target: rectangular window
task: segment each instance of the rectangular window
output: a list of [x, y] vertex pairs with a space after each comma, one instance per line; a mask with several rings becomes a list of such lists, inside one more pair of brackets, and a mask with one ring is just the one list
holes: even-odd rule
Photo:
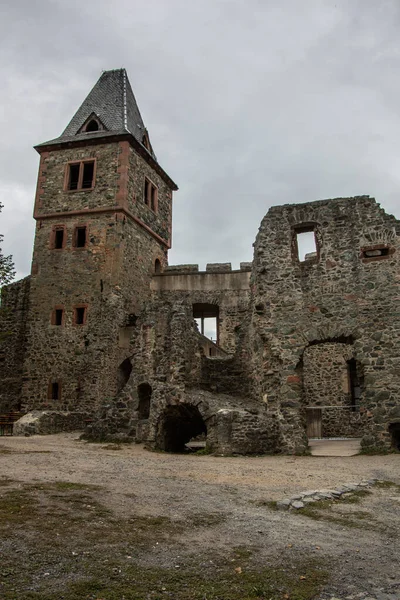
[[78, 306], [74, 308], [74, 324], [79, 325], [84, 325], [86, 322], [86, 314], [87, 310], [86, 306]]
[[62, 326], [64, 322], [64, 312], [63, 308], [55, 308], [52, 313], [51, 324], [57, 326]]
[[79, 226], [75, 228], [74, 239], [74, 246], [78, 248], [83, 248], [86, 246], [87, 238], [87, 227], [85, 226]]
[[56, 249], [62, 249], [64, 246], [64, 241], [65, 232], [64, 227], [59, 227], [61, 228], [56, 228], [53, 232], [53, 248]]
[[149, 180], [145, 177], [144, 186], [144, 203], [154, 212], [158, 212], [158, 191], [156, 186]]
[[95, 174], [95, 160], [86, 160], [84, 161], [69, 163], [67, 166], [65, 186], [64, 187], [65, 191], [71, 191], [88, 190], [94, 188]]
[[315, 225], [311, 223], [303, 223], [295, 226], [292, 231], [292, 259], [304, 264], [311, 263], [311, 264], [316, 263], [319, 259], [319, 249], [317, 241]]
[[49, 400], [58, 401], [61, 399], [61, 386], [60, 382], [56, 381], [52, 381], [54, 382], [50, 382], [48, 390], [48, 398]]

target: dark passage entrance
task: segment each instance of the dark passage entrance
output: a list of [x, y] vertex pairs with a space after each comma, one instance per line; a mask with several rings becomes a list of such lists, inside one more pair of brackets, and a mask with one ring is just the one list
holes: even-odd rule
[[150, 410], [150, 404], [152, 392], [151, 386], [147, 383], [143, 383], [138, 386], [138, 394], [139, 402], [138, 407], [139, 419], [141, 420], [149, 418]]
[[400, 451], [400, 423], [393, 423], [389, 425], [389, 431], [391, 435], [392, 442], [392, 446], [396, 449]]
[[119, 365], [118, 372], [118, 386], [117, 393], [121, 392], [123, 388], [124, 388], [128, 381], [132, 371], [132, 366], [131, 362], [128, 357]]
[[204, 421], [197, 407], [187, 404], [180, 404], [167, 407], [162, 414], [159, 421], [156, 442], [159, 449], [170, 452], [183, 452], [185, 449], [185, 444], [195, 437], [208, 432]]

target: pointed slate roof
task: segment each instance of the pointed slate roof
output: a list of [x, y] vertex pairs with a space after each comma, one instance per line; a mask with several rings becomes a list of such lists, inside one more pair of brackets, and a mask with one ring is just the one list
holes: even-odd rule
[[[61, 135], [57, 138], [39, 145], [38, 147], [48, 145], [81, 140], [88, 140], [111, 135], [132, 134], [141, 145], [145, 133], [148, 134], [143, 121], [125, 69], [104, 71], [99, 79], [71, 120]], [[83, 125], [93, 113], [97, 116], [106, 129], [93, 132], [79, 132]], [[150, 145], [149, 153], [156, 161], [156, 157]]]

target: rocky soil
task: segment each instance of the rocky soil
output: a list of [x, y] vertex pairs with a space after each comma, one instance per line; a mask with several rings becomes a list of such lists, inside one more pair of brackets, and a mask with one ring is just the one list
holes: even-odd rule
[[[118, 600], [153, 600], [170, 598], [186, 600], [267, 600], [354, 599], [396, 600], [400, 598], [399, 544], [400, 532], [400, 456], [308, 457], [214, 457], [209, 455], [152, 453], [137, 445], [124, 446], [89, 444], [81, 441], [75, 433], [40, 437], [4, 437], [0, 439], [0, 598], [23, 600]], [[373, 480], [378, 482], [337, 497], [326, 497], [297, 509], [277, 510], [277, 502], [311, 491], [338, 489], [348, 484]]]

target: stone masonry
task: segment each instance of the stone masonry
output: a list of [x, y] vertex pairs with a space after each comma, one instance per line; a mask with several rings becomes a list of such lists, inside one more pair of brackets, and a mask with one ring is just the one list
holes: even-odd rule
[[[0, 316], [0, 414], [19, 409], [25, 414], [13, 428], [17, 434], [82, 429], [88, 439], [145, 442], [149, 447], [181, 452], [192, 438], [205, 439], [208, 450], [221, 453], [305, 452], [308, 437], [361, 437], [365, 449], [400, 448], [400, 395], [399, 222], [367, 195], [274, 207], [264, 216], [254, 246], [254, 260], [233, 271], [229, 263], [211, 264], [201, 273], [196, 265], [168, 266], [168, 250], [171, 244], [172, 192], [178, 188], [157, 161], [124, 69], [104, 72], [61, 136], [36, 147], [40, 161], [35, 209], [36, 229], [31, 276], [4, 288]], [[199, 329], [194, 319], [215, 319], [217, 339], [209, 340]], [[303, 257], [299, 251], [299, 239], [307, 232], [315, 247]]]

